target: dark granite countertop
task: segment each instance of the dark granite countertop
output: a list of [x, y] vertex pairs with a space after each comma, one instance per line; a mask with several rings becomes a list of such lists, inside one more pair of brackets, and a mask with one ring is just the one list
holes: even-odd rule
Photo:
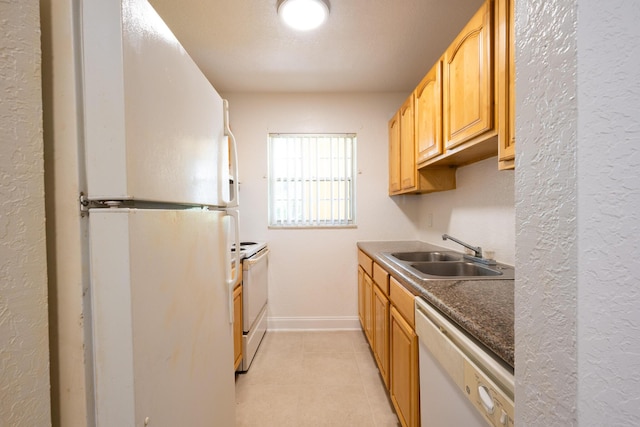
[[451, 251], [445, 248], [419, 241], [358, 241], [358, 247], [386, 270], [415, 295], [421, 296], [456, 323], [465, 331], [510, 366], [514, 368], [514, 280], [443, 280], [421, 281], [407, 270], [388, 260], [382, 253], [387, 252], [420, 251]]

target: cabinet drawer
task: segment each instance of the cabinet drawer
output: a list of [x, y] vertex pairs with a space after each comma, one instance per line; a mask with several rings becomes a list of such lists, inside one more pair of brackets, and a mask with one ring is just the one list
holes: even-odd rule
[[373, 274], [372, 269], [373, 271], [373, 262], [371, 258], [362, 251], [360, 249], [358, 252], [358, 262], [359, 264], [367, 274], [371, 277]]
[[383, 293], [387, 296], [389, 296], [389, 273], [381, 267], [381, 266], [374, 262], [373, 265], [373, 279]]
[[390, 280], [390, 297], [391, 303], [395, 306], [397, 310], [409, 324], [413, 329], [415, 326], [414, 295], [398, 282], [395, 278], [391, 277]]

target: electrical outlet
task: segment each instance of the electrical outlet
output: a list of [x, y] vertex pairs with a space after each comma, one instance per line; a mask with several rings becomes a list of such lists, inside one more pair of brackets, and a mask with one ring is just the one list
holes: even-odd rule
[[426, 218], [426, 224], [428, 228], [434, 227], [433, 226], [433, 214], [430, 212], [428, 212]]

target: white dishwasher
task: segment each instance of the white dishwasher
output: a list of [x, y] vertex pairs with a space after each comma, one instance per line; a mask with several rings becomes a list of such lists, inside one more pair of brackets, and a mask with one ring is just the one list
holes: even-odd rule
[[421, 427], [478, 426], [514, 426], [514, 379], [513, 372], [497, 360], [438, 311], [419, 296], [415, 301], [415, 320], [416, 332], [419, 338], [420, 396]]

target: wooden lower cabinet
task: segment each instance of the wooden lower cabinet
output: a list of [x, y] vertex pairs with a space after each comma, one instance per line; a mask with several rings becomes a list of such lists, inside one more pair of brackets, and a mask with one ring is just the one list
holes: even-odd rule
[[406, 427], [420, 426], [419, 408], [418, 340], [414, 330], [394, 307], [390, 307], [390, 382], [389, 386], [390, 396], [401, 424]]
[[364, 303], [363, 307], [364, 315], [364, 330], [368, 340], [370, 344], [373, 343], [373, 327], [372, 308], [373, 286], [373, 282], [370, 276], [365, 273], [364, 276]]
[[416, 427], [420, 425], [419, 410], [419, 385], [418, 342], [414, 329], [414, 296], [396, 279], [364, 253], [359, 252], [358, 283], [358, 309], [360, 322], [377, 364], [382, 378], [388, 390], [399, 420], [404, 427]]
[[372, 281], [373, 269], [373, 261], [367, 254], [360, 250], [358, 250], [358, 309], [359, 319], [368, 341], [372, 344], [372, 310], [373, 280]]
[[371, 345], [373, 342], [373, 325], [372, 310], [373, 284], [371, 277], [359, 266], [358, 273], [358, 312], [361, 325], [366, 337]]
[[379, 287], [374, 285], [372, 314], [373, 314], [373, 351], [379, 370], [387, 388], [389, 387], [389, 309], [390, 307], [389, 300], [383, 291]]
[[364, 303], [365, 305], [364, 298], [364, 272], [363, 268], [359, 266], [358, 269], [358, 315], [361, 326], [364, 332], [365, 328], [365, 321], [364, 316], [365, 318]]
[[233, 294], [234, 312], [233, 337], [234, 337], [234, 370], [237, 370], [242, 361], [242, 337], [243, 333], [242, 320], [243, 315], [242, 310], [242, 282], [235, 289]]

